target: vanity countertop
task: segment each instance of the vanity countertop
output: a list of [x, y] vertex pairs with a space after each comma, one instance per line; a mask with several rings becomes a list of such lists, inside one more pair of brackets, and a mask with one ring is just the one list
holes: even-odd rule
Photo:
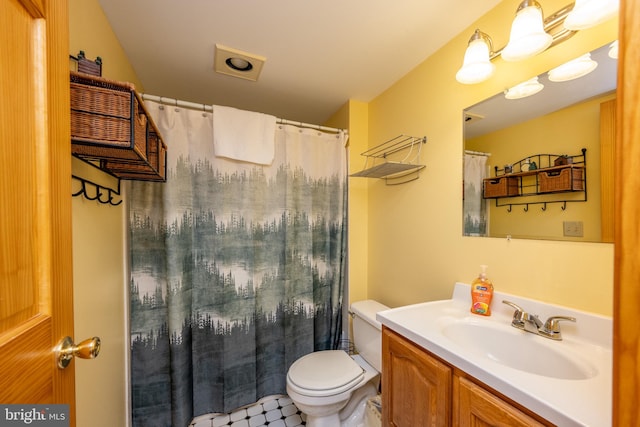
[[[404, 336], [420, 346], [555, 424], [564, 427], [583, 426], [604, 427], [611, 426], [612, 402], [612, 318], [495, 291], [491, 307], [492, 315], [488, 317], [470, 313], [470, 285], [462, 283], [455, 283], [452, 299], [411, 305], [378, 312], [377, 318], [383, 325]], [[510, 348], [509, 336], [514, 336], [514, 343], [529, 339], [534, 348], [558, 353], [573, 361], [587, 374], [581, 377], [554, 371], [554, 366], [545, 367], [543, 372], [534, 373], [508, 366], [490, 352], [480, 351], [471, 343], [461, 343], [442, 332], [453, 323], [497, 330], [507, 339], [495, 344], [503, 353]], [[550, 316], [562, 315], [576, 317], [577, 323], [561, 322], [563, 341], [555, 341], [510, 327], [514, 309], [502, 303], [503, 299], [513, 302], [529, 313], [538, 315], [543, 322]], [[514, 354], [523, 349], [515, 345]], [[523, 357], [537, 356], [528, 354]]]

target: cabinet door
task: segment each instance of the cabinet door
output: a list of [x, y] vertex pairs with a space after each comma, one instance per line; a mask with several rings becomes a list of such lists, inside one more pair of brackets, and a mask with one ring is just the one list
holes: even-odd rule
[[387, 329], [383, 329], [383, 361], [382, 384], [383, 414], [384, 426], [403, 427], [429, 426], [438, 427], [446, 427], [451, 425], [451, 401], [452, 373], [450, 367], [431, 356], [422, 348]]
[[455, 375], [454, 379], [457, 396], [454, 396], [454, 424], [460, 427], [543, 427], [546, 425], [539, 422], [491, 393], [465, 378], [456, 376]]

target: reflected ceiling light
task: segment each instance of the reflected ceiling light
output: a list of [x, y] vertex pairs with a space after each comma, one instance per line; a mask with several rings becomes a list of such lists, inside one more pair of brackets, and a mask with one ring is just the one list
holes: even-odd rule
[[615, 40], [609, 47], [608, 56], [613, 59], [618, 59], [618, 40]]
[[486, 80], [492, 76], [495, 69], [495, 65], [491, 63], [490, 56], [492, 52], [492, 42], [488, 35], [476, 29], [468, 44], [464, 57], [463, 64], [456, 74], [456, 80], [461, 83], [466, 84], [472, 84], [479, 83]]
[[592, 59], [590, 53], [586, 53], [586, 54], [567, 62], [549, 71], [548, 76], [549, 80], [553, 82], [562, 82], [572, 80], [586, 75], [593, 71], [597, 67], [598, 63]]
[[564, 21], [564, 28], [571, 30], [580, 30], [592, 27], [616, 16], [619, 9], [619, 0], [576, 0], [573, 8]]
[[544, 28], [542, 8], [538, 2], [534, 0], [524, 0], [520, 4], [517, 10], [515, 19], [512, 24], [509, 42], [501, 52], [502, 58], [506, 61], [519, 61], [533, 56], [545, 50], [551, 45], [553, 38], [551, 35], [545, 32]]
[[535, 94], [541, 91], [544, 87], [544, 85], [538, 81], [538, 77], [536, 76], [505, 91], [505, 98], [512, 100], [518, 99], [530, 96]]

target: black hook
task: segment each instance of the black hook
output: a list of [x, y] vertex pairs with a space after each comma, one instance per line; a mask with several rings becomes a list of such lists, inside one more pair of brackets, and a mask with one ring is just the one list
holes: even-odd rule
[[546, 201], [545, 203], [544, 201], [542, 208], [541, 207], [542, 211], [546, 211], [547, 205]]
[[[72, 179], [73, 178], [81, 182], [81, 189], [73, 194], [72, 192], [72, 197], [83, 196], [88, 200], [92, 201], [95, 200], [102, 204], [106, 204], [114, 206], [120, 205], [123, 200], [115, 201], [114, 195], [120, 196], [120, 192], [109, 188], [104, 187], [100, 185], [85, 179], [72, 175]], [[87, 190], [87, 183], [95, 187], [95, 196], [90, 196]], [[103, 199], [106, 194], [107, 198]], [[119, 180], [118, 182], [118, 189], [119, 187]], [[104, 192], [106, 189], [106, 193]]]
[[567, 203], [568, 202], [564, 201], [562, 206], [561, 208], [563, 211], [566, 210], [567, 204]]
[[525, 204], [524, 211], [524, 212], [528, 212], [529, 208], [529, 204]]

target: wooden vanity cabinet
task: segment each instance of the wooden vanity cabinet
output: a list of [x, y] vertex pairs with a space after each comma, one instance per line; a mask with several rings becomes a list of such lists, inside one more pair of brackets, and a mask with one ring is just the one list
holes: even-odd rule
[[519, 410], [477, 384], [462, 376], [454, 375], [453, 414], [453, 424], [458, 427], [492, 427], [496, 426], [521, 427], [543, 427], [549, 424], [543, 424]]
[[390, 427], [414, 427], [418, 426], [431, 427], [450, 427], [451, 413], [452, 368], [432, 357], [421, 348], [390, 330], [383, 328], [382, 349], [383, 368], [382, 377], [382, 393], [383, 425]]
[[383, 326], [382, 349], [382, 411], [383, 427], [414, 427], [418, 426], [435, 427], [548, 427], [553, 425], [502, 398], [474, 380], [467, 374], [451, 366], [416, 344]]

